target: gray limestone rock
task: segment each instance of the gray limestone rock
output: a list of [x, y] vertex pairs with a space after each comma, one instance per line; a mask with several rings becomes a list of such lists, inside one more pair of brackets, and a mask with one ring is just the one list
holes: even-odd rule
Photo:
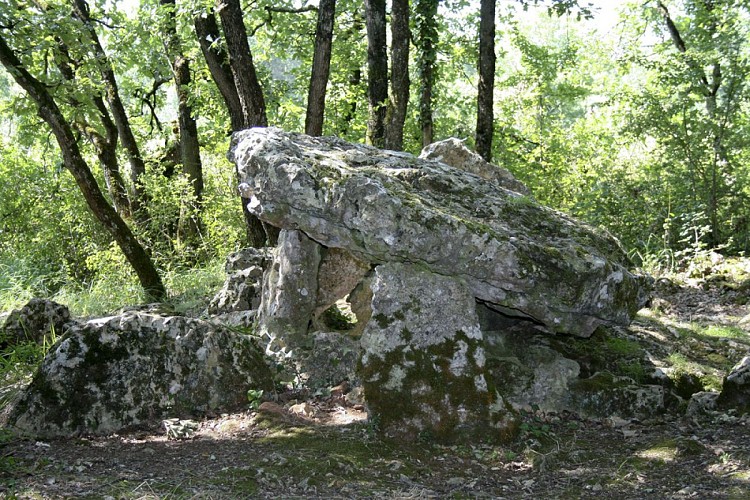
[[258, 266], [252, 266], [247, 268], [233, 271], [228, 275], [222, 288], [212, 300], [208, 308], [208, 313], [214, 315], [244, 311], [255, 310], [259, 308], [261, 300], [261, 287], [264, 270]]
[[719, 393], [711, 391], [701, 391], [693, 394], [688, 402], [686, 413], [686, 416], [695, 418], [699, 418], [709, 416], [717, 410], [717, 400], [719, 396]]
[[487, 381], [483, 340], [474, 306], [474, 298], [466, 285], [460, 280], [432, 273], [416, 265], [391, 263], [377, 266], [372, 283], [372, 316], [361, 337], [362, 354], [360, 373], [370, 414], [377, 417], [382, 432], [389, 437], [412, 440], [425, 435], [440, 441], [454, 441], [465, 437], [492, 440], [504, 440], [512, 435], [515, 421], [512, 413]]
[[576, 361], [567, 358], [545, 344], [535, 334], [520, 336], [514, 332], [488, 331], [484, 333], [487, 340], [488, 372], [499, 392], [514, 408], [528, 410], [535, 408], [545, 411], [557, 411], [570, 408], [570, 387], [577, 379], [580, 373], [580, 367]]
[[742, 413], [750, 412], [750, 356], [746, 356], [736, 365], [732, 369], [723, 382], [722, 390], [717, 400], [717, 406], [723, 409], [734, 408], [738, 410]]
[[50, 350], [28, 388], [22, 392], [6, 416], [6, 425], [38, 436], [63, 436], [73, 434], [108, 434], [128, 427], [154, 424], [166, 418], [240, 409], [247, 404], [247, 390], [252, 389], [272, 390], [274, 384], [271, 372], [254, 342], [248, 337], [200, 320], [143, 313], [126, 313], [119, 316], [96, 319], [74, 327]]
[[267, 352], [284, 353], [305, 341], [317, 302], [318, 274], [321, 258], [321, 246], [300, 231], [292, 230], [282, 230], [279, 235], [278, 244], [273, 251], [273, 260], [263, 279], [263, 295], [256, 322], [258, 333], [269, 340]]
[[576, 412], [586, 415], [597, 417], [607, 417], [615, 415], [623, 418], [630, 417], [650, 417], [662, 414], [665, 410], [665, 390], [663, 386], [650, 384], [638, 384], [629, 377], [621, 377], [615, 376], [608, 372], [599, 372], [586, 379], [580, 379], [571, 384], [571, 406]]
[[370, 265], [358, 259], [345, 250], [336, 248], [330, 248], [324, 250], [318, 273], [318, 286], [314, 316], [316, 320], [322, 313], [333, 305], [339, 300], [346, 297], [362, 280], [370, 269]]
[[13, 345], [24, 342], [35, 342], [41, 344], [45, 339], [49, 340], [57, 336], [61, 336], [70, 325], [71, 319], [70, 312], [66, 306], [50, 300], [34, 298], [21, 308], [13, 311], [5, 318], [4, 324], [0, 324], [0, 331], [3, 335], [0, 339], [0, 346]]
[[262, 282], [264, 270], [268, 268], [272, 259], [270, 251], [266, 249], [245, 248], [230, 254], [226, 259], [225, 268], [228, 275], [222, 288], [211, 301], [208, 308], [208, 313], [213, 316], [224, 315], [234, 324], [242, 324], [246, 321], [240, 319], [241, 315], [231, 313], [243, 313], [249, 311], [255, 311], [260, 307]]
[[253, 267], [257, 267], [266, 268], [272, 258], [270, 249], [264, 248], [259, 249], [248, 247], [239, 250], [228, 255], [225, 264], [225, 269], [228, 274], [238, 271]]
[[419, 158], [432, 160], [441, 162], [445, 164], [477, 175], [504, 188], [529, 196], [531, 192], [526, 186], [515, 178], [511, 172], [504, 168], [487, 162], [478, 154], [468, 149], [462, 140], [455, 138], [449, 138], [429, 145], [423, 148]]
[[247, 207], [262, 220], [280, 228], [299, 230], [325, 247], [344, 249], [359, 260], [370, 263], [397, 262], [414, 263], [431, 272], [463, 280], [473, 296], [508, 314], [528, 318], [539, 330], [568, 333], [586, 338], [602, 323], [626, 324], [646, 299], [644, 280], [628, 271], [629, 261], [618, 242], [606, 232], [591, 228], [563, 214], [544, 207], [528, 197], [488, 182], [476, 175], [438, 162], [418, 159], [410, 154], [384, 151], [331, 138], [315, 138], [271, 128], [256, 128], [234, 134], [230, 157], [238, 166], [242, 196], [251, 200]]

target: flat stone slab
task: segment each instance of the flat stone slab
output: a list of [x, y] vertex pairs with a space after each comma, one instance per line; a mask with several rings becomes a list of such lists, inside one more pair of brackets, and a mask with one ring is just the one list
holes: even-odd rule
[[229, 157], [239, 167], [241, 196], [251, 199], [248, 208], [262, 220], [283, 229], [298, 229], [324, 246], [345, 249], [360, 260], [374, 264], [390, 262], [412, 263], [438, 274], [461, 278], [474, 296], [504, 314], [533, 321], [541, 331], [566, 333], [587, 337], [602, 323], [627, 324], [646, 299], [645, 280], [629, 271], [630, 262], [616, 239], [606, 232], [587, 225], [474, 174], [435, 161], [419, 159], [411, 154], [382, 150], [329, 137], [315, 138], [271, 128], [257, 128], [235, 133]]

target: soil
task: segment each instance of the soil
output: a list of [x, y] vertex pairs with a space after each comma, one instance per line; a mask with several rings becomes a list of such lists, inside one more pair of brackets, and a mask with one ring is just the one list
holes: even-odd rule
[[[482, 497], [503, 498], [750, 498], [750, 416], [731, 411], [685, 416], [686, 401], [673, 406], [673, 410], [650, 420], [627, 420], [616, 416], [591, 420], [567, 413], [525, 412], [518, 440], [503, 446], [461, 444], [447, 447], [427, 440], [412, 444], [382, 441], [360, 405], [334, 391], [331, 395], [305, 398], [292, 392], [281, 399], [241, 413], [220, 415], [197, 422], [169, 421], [165, 427], [105, 437], [84, 437], [39, 441], [7, 436], [0, 438], [0, 498], [151, 498], [178, 499], [209, 498], [384, 498]], [[685, 276], [660, 280], [651, 307], [642, 311], [626, 333], [645, 348], [651, 365], [675, 369], [675, 352], [706, 380], [706, 389], [750, 351], [750, 334], [747, 330], [749, 262], [738, 261], [715, 266], [692, 278]]]

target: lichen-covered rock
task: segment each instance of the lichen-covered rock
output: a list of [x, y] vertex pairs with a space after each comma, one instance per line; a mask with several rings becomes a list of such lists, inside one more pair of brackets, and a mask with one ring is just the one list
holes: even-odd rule
[[604, 417], [614, 414], [624, 418], [636, 418], [653, 415], [663, 411], [670, 403], [675, 407], [678, 399], [672, 393], [673, 388], [669, 378], [648, 363], [647, 354], [637, 342], [629, 340], [627, 334], [615, 328], [603, 328], [587, 339], [567, 336], [552, 336], [535, 332], [528, 322], [502, 316], [480, 305], [478, 310], [485, 341], [488, 375], [506, 401], [515, 408], [524, 409], [536, 408], [546, 411], [567, 411], [590, 417]]
[[457, 279], [437, 275], [415, 265], [390, 263], [377, 266], [372, 284], [372, 317], [361, 337], [362, 355], [360, 373], [370, 414], [375, 417], [386, 436], [410, 440], [426, 435], [441, 441], [452, 441], [464, 438], [495, 440], [507, 439], [513, 433], [514, 417], [485, 378], [485, 355], [482, 336], [474, 307], [474, 298], [466, 285]]
[[44, 342], [45, 338], [50, 339], [56, 336], [61, 336], [67, 328], [71, 320], [70, 312], [66, 306], [50, 300], [33, 298], [21, 308], [13, 311], [6, 318], [4, 324], [0, 324], [0, 347], [26, 342], [35, 342], [40, 344]]
[[228, 274], [253, 267], [257, 267], [266, 268], [272, 258], [270, 249], [264, 248], [259, 249], [248, 247], [229, 254], [226, 259], [225, 266], [225, 270]]
[[230, 154], [240, 173], [242, 196], [251, 200], [247, 208], [264, 221], [280, 228], [298, 229], [325, 247], [343, 248], [360, 260], [372, 263], [413, 262], [435, 273], [462, 279], [476, 298], [533, 321], [541, 330], [561, 332], [587, 337], [602, 323], [626, 324], [646, 299], [642, 280], [628, 271], [629, 261], [616, 240], [608, 234], [585, 225], [565, 215], [541, 206], [531, 199], [491, 183], [478, 176], [438, 162], [418, 159], [411, 155], [351, 144], [335, 138], [315, 138], [271, 128], [258, 128], [235, 133]]
[[719, 396], [719, 393], [711, 391], [701, 391], [693, 394], [688, 402], [686, 413], [685, 413], [687, 417], [698, 418], [710, 416], [717, 410], [717, 400]]
[[370, 265], [358, 259], [345, 250], [336, 248], [329, 248], [324, 250], [318, 273], [318, 286], [315, 309], [313, 313], [316, 319], [339, 300], [346, 297], [362, 280], [370, 269]]
[[140, 313], [127, 313], [123, 315], [92, 320], [72, 328], [48, 353], [29, 386], [14, 403], [5, 423], [19, 430], [41, 436], [60, 436], [74, 434], [107, 434], [132, 426], [156, 423], [167, 417], [180, 417], [214, 411], [235, 410], [247, 405], [247, 390], [252, 389], [273, 389], [273, 379], [260, 351], [250, 338], [200, 320]]
[[468, 149], [462, 140], [455, 138], [451, 138], [433, 143], [424, 148], [418, 158], [438, 161], [448, 165], [477, 175], [504, 188], [526, 195], [531, 195], [530, 190], [522, 183], [516, 179], [511, 172], [504, 168], [490, 163], [485, 160], [478, 154]]
[[225, 269], [228, 275], [222, 288], [216, 295], [209, 304], [208, 313], [212, 315], [217, 315], [244, 311], [257, 310], [260, 305], [261, 297], [262, 280], [264, 271], [270, 264], [272, 257], [269, 251], [265, 249], [245, 248], [227, 255]]
[[298, 345], [293, 354], [295, 369], [296, 382], [303, 384], [307, 388], [313, 391], [323, 388], [333, 387], [345, 381], [358, 385], [359, 381], [356, 371], [360, 356], [359, 340], [341, 332], [327, 332], [317, 331], [310, 333], [304, 344]]
[[258, 333], [270, 340], [267, 352], [280, 352], [285, 353], [296, 345], [305, 341], [317, 302], [318, 274], [321, 258], [321, 246], [300, 231], [292, 230], [282, 230], [279, 235], [278, 244], [273, 251], [273, 260], [264, 277], [262, 299], [256, 321]]
[[599, 372], [586, 379], [579, 379], [571, 385], [571, 407], [576, 411], [583, 414], [596, 417], [607, 417], [615, 415], [623, 418], [635, 416], [640, 417], [648, 417], [663, 414], [665, 407], [665, 391], [663, 386], [648, 384], [638, 384], [629, 377], [619, 377], [607, 372]]
[[487, 364], [488, 374], [500, 393], [514, 408], [526, 410], [537, 408], [544, 411], [558, 411], [570, 408], [570, 387], [577, 380], [580, 373], [580, 367], [576, 361], [567, 358], [547, 345], [534, 334], [519, 336], [516, 332], [486, 331], [485, 335], [488, 360]]
[[243, 311], [256, 310], [259, 308], [261, 300], [261, 288], [264, 271], [262, 267], [256, 266], [252, 266], [244, 269], [233, 271], [228, 275], [222, 288], [212, 300], [208, 309], [208, 313], [213, 315]]
[[732, 369], [723, 382], [722, 390], [717, 400], [717, 407], [724, 409], [734, 408], [743, 413], [750, 412], [750, 356], [746, 356], [736, 365]]

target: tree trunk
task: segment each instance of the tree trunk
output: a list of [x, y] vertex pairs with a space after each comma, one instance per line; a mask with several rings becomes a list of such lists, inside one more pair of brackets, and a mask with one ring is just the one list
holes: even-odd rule
[[144, 198], [143, 188], [140, 183], [140, 178], [145, 172], [145, 163], [140, 153], [139, 148], [131, 127], [120, 96], [114, 72], [107, 56], [99, 40], [89, 14], [89, 7], [85, 0], [73, 0], [74, 14], [84, 25], [92, 41], [95, 56], [98, 60], [101, 76], [106, 88], [106, 95], [121, 142], [127, 153], [130, 166], [132, 181], [135, 195], [131, 201], [131, 207], [138, 217]]
[[[238, 96], [240, 101], [244, 128], [260, 126], [267, 126], [267, 119], [265, 102], [262, 89], [258, 80], [248, 41], [241, 8], [239, 0], [216, 0], [217, 10], [220, 18], [229, 56], [229, 62]], [[268, 245], [275, 246], [278, 236], [278, 229], [267, 225], [262, 222], [248, 210], [247, 206], [250, 200], [241, 197], [243, 212], [248, 228], [247, 232], [250, 246], [258, 248]]]
[[399, 151], [403, 149], [403, 135], [409, 97], [410, 82], [409, 77], [409, 47], [411, 35], [409, 25], [409, 0], [392, 0], [391, 21], [391, 94], [388, 125], [386, 129], [385, 148]]
[[314, 136], [321, 136], [323, 131], [326, 89], [330, 72], [330, 68], [336, 0], [321, 0], [318, 9], [318, 15], [311, 77], [308, 96], [305, 124], [305, 133]]
[[477, 100], [477, 119], [475, 140], [477, 153], [489, 163], [492, 158], [492, 144], [494, 128], [493, 103], [494, 91], [495, 65], [496, 59], [494, 47], [495, 35], [495, 0], [481, 0], [480, 7], [479, 54], [479, 78]]
[[0, 37], [0, 62], [37, 105], [39, 114], [51, 128], [61, 150], [64, 164], [74, 177], [89, 207], [95, 216], [110, 233], [135, 271], [144, 290], [151, 300], [163, 300], [168, 296], [157, 270], [145, 250], [138, 242], [125, 222], [106, 200], [80, 151], [71, 127], [44, 85], [27, 71], [2, 37]]
[[167, 8], [165, 49], [172, 65], [174, 79], [178, 100], [178, 116], [180, 156], [183, 171], [187, 176], [191, 184], [194, 203], [190, 214], [181, 215], [179, 237], [187, 241], [193, 239], [198, 235], [200, 228], [200, 215], [204, 184], [197, 127], [189, 101], [189, 87], [191, 80], [189, 61], [184, 55], [177, 31], [176, 16], [176, 0], [160, 0], [161, 5]]
[[95, 96], [94, 102], [100, 114], [100, 120], [105, 130], [106, 136], [102, 136], [90, 127], [87, 134], [94, 145], [100, 162], [102, 166], [108, 191], [113, 200], [115, 208], [123, 217], [129, 218], [132, 214], [125, 184], [119, 168], [119, 162], [117, 156], [117, 147], [118, 133], [116, 125], [112, 120], [101, 96]]
[[[98, 158], [101, 164], [108, 191], [113, 201], [115, 209], [124, 217], [131, 217], [130, 203], [124, 181], [119, 170], [119, 162], [117, 156], [117, 149], [118, 133], [117, 128], [111, 118], [101, 95], [94, 95], [92, 100], [98, 112], [101, 124], [105, 131], [104, 137], [95, 128], [89, 124], [85, 117], [86, 113], [77, 113], [78, 118], [73, 124], [82, 135], [87, 137], [94, 147]], [[57, 66], [64, 78], [70, 82], [74, 82], [76, 77], [74, 66], [70, 57], [69, 47], [60, 39], [56, 38], [60, 52]], [[82, 105], [76, 98], [70, 97], [71, 104], [76, 108]]]
[[438, 36], [436, 19], [438, 6], [438, 0], [416, 0], [415, 13], [417, 20], [416, 24], [417, 28], [417, 61], [420, 84], [419, 120], [422, 133], [422, 143], [423, 147], [433, 143], [432, 97], [435, 80], [434, 68], [437, 58], [437, 46]]
[[368, 46], [367, 54], [368, 72], [368, 91], [369, 113], [366, 142], [371, 145], [381, 148], [385, 147], [385, 122], [387, 109], [388, 89], [387, 47], [386, 34], [386, 0], [365, 0], [365, 11]]
[[220, 44], [215, 43], [221, 36], [215, 15], [211, 12], [202, 14], [195, 17], [194, 24], [198, 40], [203, 54], [212, 77], [224, 100], [229, 114], [232, 131], [242, 130], [244, 126], [242, 107], [229, 63], [229, 56]]
[[244, 128], [259, 126], [267, 126], [266, 107], [262, 89], [258, 80], [250, 49], [242, 12], [239, 0], [217, 0], [217, 11], [220, 17], [229, 55], [229, 61], [242, 108]]

